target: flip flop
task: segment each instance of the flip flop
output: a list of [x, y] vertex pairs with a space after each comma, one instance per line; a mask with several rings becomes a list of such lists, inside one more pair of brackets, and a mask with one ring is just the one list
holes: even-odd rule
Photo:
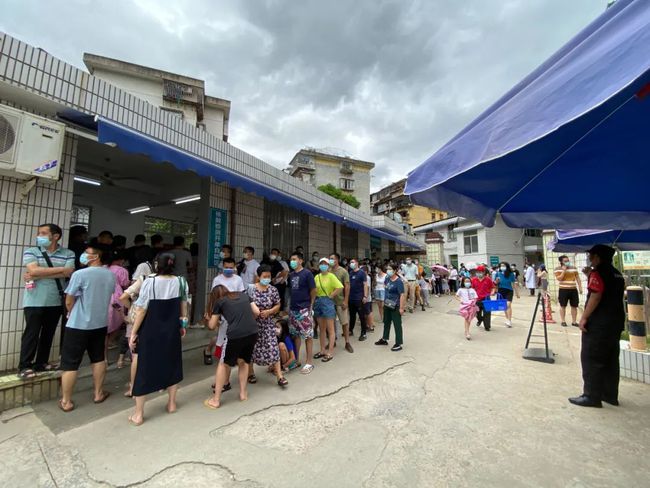
[[129, 423], [134, 426], [137, 427], [141, 426], [144, 422], [144, 420], [137, 422], [133, 420], [132, 416], [129, 416], [128, 419]]
[[257, 383], [257, 379], [255, 375], [250, 375], [247, 380], [249, 384], [255, 384]]
[[333, 358], [333, 356], [329, 355], [324, 355], [322, 359], [320, 360], [323, 362], [328, 362], [332, 360]]
[[75, 408], [75, 406], [73, 402], [69, 402], [70, 405], [72, 405], [72, 407], [67, 409], [63, 406], [63, 401], [59, 399], [58, 404], [59, 407], [63, 412], [68, 413], [74, 410]]
[[205, 407], [211, 409], [211, 410], [215, 410], [221, 407], [217, 407], [209, 403], [209, 400], [211, 399], [206, 399], [203, 403]]
[[326, 354], [321, 352], [317, 352], [313, 357], [314, 359], [318, 359], [322, 358], [326, 356]]
[[286, 387], [288, 384], [289, 383], [287, 379], [286, 381], [286, 378], [280, 378], [282, 379], [278, 379], [277, 384], [282, 387]]
[[94, 400], [92, 401], [96, 404], [100, 404], [104, 402], [111, 394], [110, 392], [103, 392], [103, 395], [101, 399], [99, 400]]

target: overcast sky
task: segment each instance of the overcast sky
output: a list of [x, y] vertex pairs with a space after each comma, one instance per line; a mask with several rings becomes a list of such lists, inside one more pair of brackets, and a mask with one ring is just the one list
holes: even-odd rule
[[81, 68], [83, 52], [90, 52], [207, 80], [207, 94], [232, 100], [229, 142], [279, 167], [284, 167], [301, 147], [337, 148], [354, 157], [375, 162], [373, 190], [405, 176], [496, 99], [606, 9], [607, 0], [329, 0], [173, 0], [47, 0], [0, 0], [0, 29]]

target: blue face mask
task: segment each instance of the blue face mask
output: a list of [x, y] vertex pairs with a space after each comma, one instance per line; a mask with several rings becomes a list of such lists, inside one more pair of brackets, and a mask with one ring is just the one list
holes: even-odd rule
[[268, 286], [271, 282], [271, 279], [269, 278], [262, 278], [264, 279], [260, 279], [260, 283], [264, 286]]
[[235, 272], [235, 270], [231, 268], [224, 268], [223, 272], [224, 276], [229, 277], [233, 276]]
[[324, 273], [325, 272], [327, 272], [329, 268], [329, 266], [325, 264], [320, 264], [319, 267], [320, 271]]
[[295, 270], [298, 266], [298, 261], [295, 260], [291, 260], [290, 263], [290, 267]]
[[84, 253], [82, 253], [79, 259], [80, 263], [85, 266], [86, 264], [87, 266], [89, 262], [88, 255], [85, 251]]
[[332, 265], [332, 267], [336, 264], [334, 259], [329, 259], [329, 263], [331, 267]]
[[349, 267], [353, 270], [357, 268], [357, 263], [355, 262], [350, 262]]
[[386, 274], [390, 277], [392, 277], [394, 275], [394, 271], [392, 270], [387, 270]]
[[51, 241], [49, 237], [43, 236], [37, 236], [36, 239], [37, 246], [40, 247], [46, 248], [50, 246], [51, 245]]
[[471, 288], [472, 284], [471, 286], [471, 282], [466, 281], [464, 285], [466, 289], [467, 288]]

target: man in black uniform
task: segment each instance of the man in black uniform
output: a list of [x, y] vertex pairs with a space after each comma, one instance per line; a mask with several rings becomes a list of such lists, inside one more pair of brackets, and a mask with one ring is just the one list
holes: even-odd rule
[[603, 400], [612, 405], [618, 405], [619, 363], [619, 339], [625, 323], [624, 294], [625, 284], [622, 274], [613, 266], [612, 261], [615, 250], [609, 246], [598, 244], [588, 251], [592, 269], [588, 282], [588, 295], [585, 310], [579, 323], [582, 334], [581, 360], [584, 386], [582, 395], [569, 399], [570, 403], [580, 406], [601, 408]]

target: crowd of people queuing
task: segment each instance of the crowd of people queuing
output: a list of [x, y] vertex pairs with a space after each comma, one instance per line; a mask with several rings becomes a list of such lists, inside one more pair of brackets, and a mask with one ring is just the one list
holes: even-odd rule
[[[144, 235], [135, 236], [133, 246], [126, 248], [126, 238], [104, 231], [89, 241], [86, 229], [79, 226], [71, 228], [69, 250], [59, 245], [63, 232], [56, 224], [39, 225], [36, 245], [24, 251], [25, 287], [24, 303], [26, 326], [22, 339], [19, 376], [25, 380], [54, 367], [47, 362], [58, 321], [63, 318], [61, 346], [62, 396], [58, 406], [67, 413], [75, 408], [72, 395], [79, 367], [86, 352], [90, 360], [94, 382], [94, 401], [101, 404], [110, 394], [103, 390], [108, 348], [119, 347], [118, 369], [130, 364], [130, 380], [125, 396], [135, 398], [135, 410], [128, 420], [135, 425], [143, 424], [146, 394], [166, 389], [168, 396], [167, 412], [176, 411], [176, 391], [183, 377], [181, 341], [193, 316], [216, 333], [202, 352], [205, 365], [217, 364], [212, 396], [203, 403], [210, 409], [220, 407], [222, 394], [230, 390], [231, 368], [238, 367], [239, 400], [248, 399], [248, 385], [257, 383], [255, 365], [275, 375], [279, 387], [288, 387], [287, 372], [296, 370], [309, 375], [317, 362], [327, 363], [335, 359], [337, 339], [348, 353], [354, 353], [353, 338], [363, 343], [375, 329], [374, 307], [384, 327], [375, 346], [388, 346], [393, 333], [392, 352], [401, 352], [404, 342], [402, 315], [431, 306], [431, 296], [455, 295], [460, 302], [460, 313], [465, 319], [465, 337], [470, 340], [470, 323], [475, 317], [487, 332], [491, 327], [491, 313], [485, 309], [484, 302], [497, 292], [508, 302], [505, 325], [511, 327], [511, 303], [514, 295], [519, 296], [519, 285], [534, 289], [548, 279], [544, 266], [525, 268], [522, 283], [516, 266], [504, 262], [491, 270], [484, 265], [458, 268], [439, 264], [431, 266], [410, 257], [401, 260], [342, 257], [336, 252], [323, 257], [314, 251], [308, 260], [301, 245], [284, 257], [279, 249], [270, 249], [258, 262], [254, 247], [244, 246], [241, 260], [235, 261], [231, 245], [222, 246], [217, 276], [213, 280], [204, 314], [192, 312], [190, 296], [196, 293], [197, 245], [193, 244], [186, 250], [183, 236], [174, 237], [172, 245], [166, 245], [160, 235], [153, 235], [148, 246]], [[562, 262], [563, 283], [573, 278], [567, 263]], [[531, 269], [539, 283], [528, 283]], [[564, 293], [573, 308], [573, 294]]]

